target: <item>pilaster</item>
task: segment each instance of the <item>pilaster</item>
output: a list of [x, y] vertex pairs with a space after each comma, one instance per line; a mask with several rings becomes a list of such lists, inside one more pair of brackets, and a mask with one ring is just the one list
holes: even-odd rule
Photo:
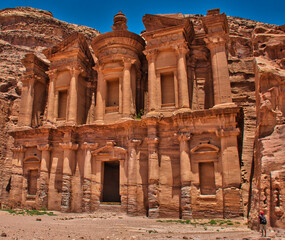
[[128, 151], [129, 155], [128, 162], [128, 201], [127, 208], [128, 214], [135, 215], [137, 211], [137, 162], [138, 158], [137, 153], [137, 146], [141, 144], [143, 140], [135, 139], [130, 139], [128, 142]]
[[105, 107], [106, 89], [106, 82], [105, 82], [102, 70], [103, 67], [97, 65], [94, 69], [97, 71], [98, 75], [97, 87], [96, 104], [96, 114], [95, 121], [103, 121], [104, 119]]
[[23, 163], [25, 155], [25, 153], [27, 149], [23, 146], [17, 146], [19, 147], [12, 148], [13, 154], [13, 160], [12, 173], [11, 188], [9, 196], [9, 200], [12, 207], [19, 206], [22, 204], [22, 197], [23, 177]]
[[181, 196], [180, 201], [181, 215], [182, 219], [189, 219], [192, 217], [191, 200], [190, 192], [191, 178], [192, 172], [191, 172], [190, 151], [189, 146], [190, 137], [190, 133], [181, 133], [178, 137], [180, 144], [180, 167], [181, 189]]
[[155, 64], [156, 58], [158, 54], [158, 50], [145, 50], [143, 53], [145, 54], [148, 61], [148, 86], [149, 106], [149, 111], [153, 111], [160, 108], [159, 104], [158, 106], [159, 101], [158, 97], [160, 94], [158, 93], [156, 77], [156, 68]]
[[[47, 71], [47, 73], [49, 76], [49, 87], [48, 98], [47, 115], [47, 120], [51, 122], [55, 122], [55, 114], [54, 116], [55, 109], [54, 103], [55, 105], [55, 84], [57, 76], [57, 70], [55, 69], [56, 70], [51, 70]], [[57, 107], [56, 110], [57, 111], [58, 111]]]
[[18, 122], [19, 126], [31, 126], [32, 122], [33, 109], [34, 95], [34, 86], [36, 75], [34, 74], [27, 74], [29, 75], [24, 75], [21, 80], [22, 80], [23, 84], [22, 93], [21, 107], [19, 116], [19, 120]]
[[177, 63], [178, 83], [178, 92], [179, 108], [190, 108], [189, 99], [188, 81], [187, 76], [186, 58], [186, 54], [190, 51], [186, 43], [178, 45], [175, 48], [177, 55], [178, 59]]
[[92, 159], [91, 150], [95, 150], [98, 146], [98, 144], [96, 143], [90, 143], [84, 142], [81, 146], [81, 147], [84, 151], [85, 156], [84, 167], [84, 172], [83, 187], [82, 185], [83, 190], [82, 209], [83, 211], [87, 212], [91, 212], [91, 208], [92, 194], [94, 194], [91, 189], [92, 181]]
[[148, 134], [148, 136], [146, 140], [148, 145], [148, 199], [149, 209], [148, 216], [151, 218], [158, 218], [159, 216], [159, 160], [158, 149], [159, 139], [157, 136], [157, 120], [152, 118], [151, 118], [147, 120]]
[[213, 78], [214, 96], [214, 101], [215, 107], [232, 106], [236, 105], [232, 103], [231, 92], [231, 88], [230, 84], [229, 75], [228, 65], [225, 44], [228, 38], [229, 31], [228, 26], [227, 19], [225, 14], [220, 14], [218, 8], [213, 10], [208, 10], [207, 16], [202, 19], [204, 28], [206, 33], [206, 38], [204, 39], [211, 54], [211, 58]]
[[68, 117], [68, 122], [75, 123], [77, 123], [77, 117], [78, 99], [78, 77], [82, 71], [83, 70], [78, 67], [70, 67], [69, 69], [71, 76], [69, 92], [69, 98]]
[[239, 134], [239, 129], [225, 130], [221, 129], [221, 130], [217, 132], [217, 136], [220, 138], [221, 144], [221, 159], [223, 178], [223, 188], [224, 210], [224, 217], [234, 217], [241, 216], [243, 211], [242, 208], [240, 187], [241, 181], [241, 176], [239, 158], [238, 152], [237, 137]]
[[43, 207], [47, 208], [48, 206], [48, 196], [49, 182], [49, 178], [50, 158], [50, 150], [53, 148], [49, 145], [51, 144], [44, 144], [40, 145], [37, 145], [38, 150], [42, 151], [41, 152], [41, 161], [40, 176], [38, 180], [39, 181], [38, 186], [36, 202], [37, 202], [39, 207]]
[[64, 143], [60, 143], [60, 145], [63, 149], [64, 151], [63, 168], [62, 179], [63, 177], [62, 184], [62, 194], [61, 207], [61, 211], [66, 212], [70, 211], [71, 207], [71, 200], [72, 192], [71, 179], [73, 172], [74, 167], [75, 169], [75, 160], [76, 162], [75, 156], [75, 152], [78, 148], [78, 144], [74, 144], [73, 142], [66, 142]]
[[132, 95], [131, 76], [131, 69], [132, 65], [137, 61], [135, 59], [127, 58], [123, 58], [124, 67], [123, 74], [123, 114], [126, 116], [134, 115], [135, 113], [134, 104], [132, 103], [133, 99]]

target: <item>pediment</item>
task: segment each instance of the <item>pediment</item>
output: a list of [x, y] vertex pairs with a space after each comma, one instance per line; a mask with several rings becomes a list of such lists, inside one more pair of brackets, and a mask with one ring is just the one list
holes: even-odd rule
[[191, 149], [191, 153], [194, 154], [215, 154], [219, 152], [219, 148], [214, 145], [210, 144], [201, 144]]
[[122, 147], [116, 146], [116, 144], [114, 141], [110, 141], [106, 143], [106, 145], [100, 148], [93, 151], [92, 150], [92, 155], [95, 156], [105, 156], [109, 158], [116, 158], [120, 159], [124, 158], [125, 154], [127, 153], [127, 149], [126, 149]]

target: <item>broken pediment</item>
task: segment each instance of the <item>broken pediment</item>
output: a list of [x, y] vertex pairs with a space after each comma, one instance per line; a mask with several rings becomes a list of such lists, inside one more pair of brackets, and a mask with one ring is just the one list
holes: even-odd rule
[[143, 16], [143, 23], [146, 29], [146, 31], [151, 31], [163, 29], [176, 26], [182, 25], [186, 24], [189, 20], [188, 18], [183, 18], [185, 17], [181, 14], [171, 14], [166, 16], [160, 15], [155, 15], [147, 14]]
[[84, 54], [87, 58], [87, 60], [91, 66], [95, 66], [94, 61], [85, 38], [82, 34], [78, 33], [74, 33], [68, 37], [58, 44], [51, 48], [44, 50], [43, 52], [48, 59], [50, 60], [56, 57], [62, 58], [66, 58], [70, 56], [78, 56]]

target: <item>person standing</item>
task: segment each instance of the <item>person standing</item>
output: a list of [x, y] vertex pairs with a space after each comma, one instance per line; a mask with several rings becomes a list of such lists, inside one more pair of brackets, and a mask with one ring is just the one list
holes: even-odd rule
[[262, 234], [262, 238], [263, 236], [266, 237], [266, 227], [267, 221], [264, 215], [264, 213], [261, 209], [259, 217], [260, 226], [260, 230]]

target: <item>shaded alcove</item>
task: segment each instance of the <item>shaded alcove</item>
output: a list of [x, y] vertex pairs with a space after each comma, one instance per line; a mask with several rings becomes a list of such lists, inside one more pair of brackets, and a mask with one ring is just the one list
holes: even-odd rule
[[103, 190], [102, 201], [105, 202], [120, 202], [119, 185], [119, 178], [120, 180], [119, 171], [119, 161], [116, 161], [108, 162], [107, 161], [103, 163], [104, 165], [103, 185]]

